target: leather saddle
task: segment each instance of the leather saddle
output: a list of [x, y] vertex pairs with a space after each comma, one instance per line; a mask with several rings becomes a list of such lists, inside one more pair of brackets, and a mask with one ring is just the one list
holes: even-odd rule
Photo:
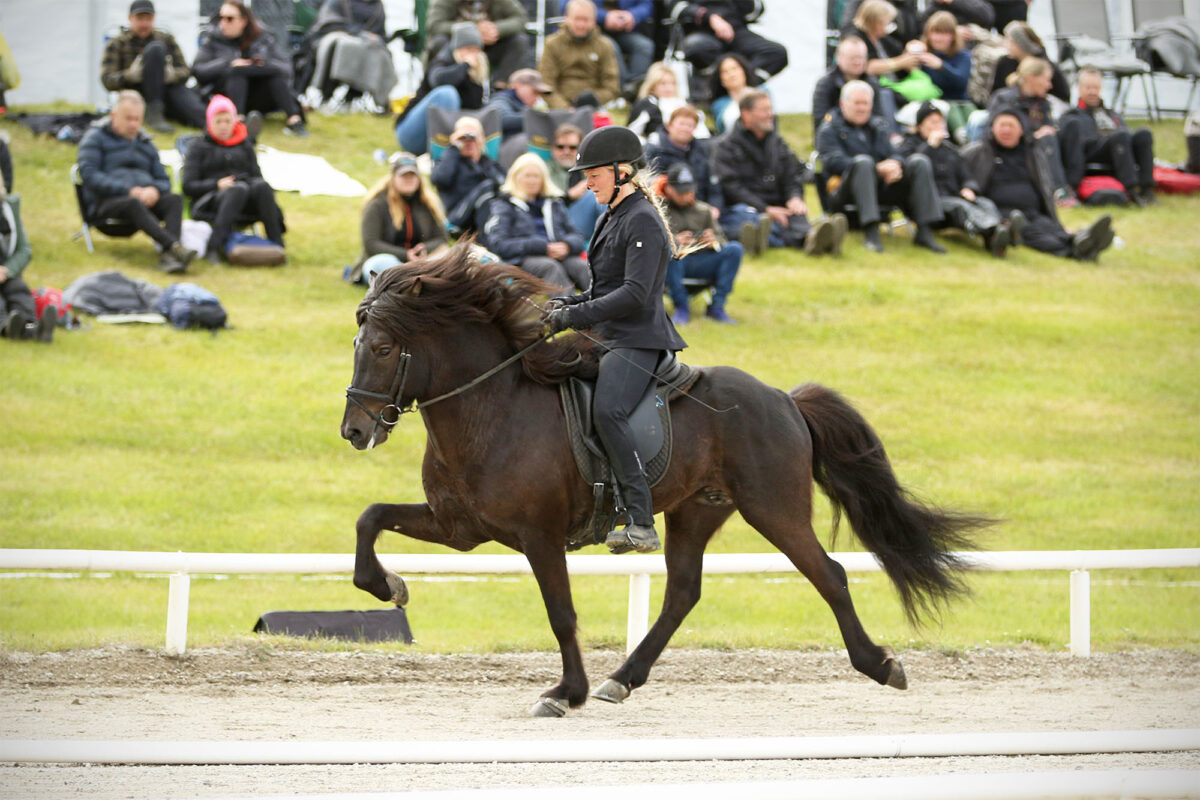
[[[593, 510], [588, 522], [570, 533], [567, 544], [568, 550], [575, 550], [587, 545], [601, 543], [615, 524], [617, 516], [612, 468], [594, 426], [593, 412], [594, 382], [572, 377], [559, 386], [566, 421], [569, 441], [576, 464], [584, 481], [593, 487]], [[667, 353], [655, 368], [655, 380], [630, 417], [637, 452], [650, 487], [657, 485], [670, 465], [672, 438], [669, 402], [692, 386], [702, 373], [681, 362], [674, 353]], [[611, 496], [614, 502], [605, 502]]]

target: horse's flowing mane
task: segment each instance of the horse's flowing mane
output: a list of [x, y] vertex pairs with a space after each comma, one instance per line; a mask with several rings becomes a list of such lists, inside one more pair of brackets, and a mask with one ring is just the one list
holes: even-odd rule
[[[381, 328], [398, 342], [407, 342], [419, 335], [466, 323], [490, 324], [499, 328], [514, 352], [542, 338], [545, 332], [536, 303], [540, 305], [554, 288], [514, 266], [497, 263], [480, 263], [468, 243], [460, 243], [444, 254], [381, 270], [355, 313], [359, 326], [368, 320]], [[529, 378], [542, 383], [557, 383], [574, 374], [594, 374], [596, 361], [592, 343], [576, 335], [560, 336], [531, 349], [521, 360]]]

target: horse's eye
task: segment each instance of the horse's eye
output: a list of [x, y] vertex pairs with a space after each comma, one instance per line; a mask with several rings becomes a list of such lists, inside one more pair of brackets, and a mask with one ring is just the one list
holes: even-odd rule
[[389, 345], [385, 345], [379, 348], [378, 353], [379, 357], [387, 357], [390, 353], [393, 348]]

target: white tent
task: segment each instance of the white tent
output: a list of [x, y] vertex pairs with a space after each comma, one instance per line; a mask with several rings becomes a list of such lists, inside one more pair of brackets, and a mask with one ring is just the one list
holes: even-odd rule
[[[129, 0], [0, 0], [0, 27], [15, 56], [22, 75], [22, 86], [10, 96], [9, 103], [32, 104], [60, 100], [91, 105], [103, 105], [107, 96], [99, 82], [99, 69], [105, 42], [127, 20]], [[754, 28], [770, 38], [787, 44], [790, 66], [769, 83], [778, 112], [802, 112], [810, 109], [813, 86], [825, 68], [825, 0], [765, 0], [766, 12]], [[201, 24], [197, 0], [156, 0], [159, 25], [173, 32], [188, 60], [194, 57]], [[1050, 0], [1032, 0], [1030, 22], [1050, 42], [1054, 29]], [[1128, 33], [1131, 27], [1130, 0], [1095, 0], [1107, 3], [1114, 33]], [[407, 26], [413, 19], [413, 0], [384, 0], [390, 28]], [[1185, 0], [1189, 15], [1200, 18], [1200, 0]], [[402, 70], [408, 59], [402, 55], [395, 60]], [[402, 79], [400, 88], [410, 85]]]

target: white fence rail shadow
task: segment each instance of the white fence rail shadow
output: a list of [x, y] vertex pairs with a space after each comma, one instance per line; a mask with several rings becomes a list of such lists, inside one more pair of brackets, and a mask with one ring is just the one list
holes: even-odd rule
[[[42, 549], [0, 549], [0, 569], [26, 569], [165, 573], [170, 575], [165, 650], [179, 655], [186, 651], [190, 578], [194, 574], [353, 574], [353, 554], [251, 554]], [[1068, 571], [1070, 575], [1070, 653], [1083, 657], [1090, 656], [1090, 571], [1102, 569], [1200, 568], [1200, 548], [1079, 551], [1014, 551], [958, 553], [972, 571]], [[629, 575], [630, 581], [627, 628], [627, 653], [632, 650], [648, 631], [650, 576], [667, 574], [662, 555], [569, 555], [566, 560], [571, 575]], [[429, 555], [381, 554], [381, 563], [400, 574], [532, 574], [524, 555], [433, 554]], [[798, 573], [782, 553], [757, 554], [713, 554], [704, 556], [705, 574], [770, 573]], [[880, 565], [870, 553], [830, 553], [849, 572], [881, 572]]]

